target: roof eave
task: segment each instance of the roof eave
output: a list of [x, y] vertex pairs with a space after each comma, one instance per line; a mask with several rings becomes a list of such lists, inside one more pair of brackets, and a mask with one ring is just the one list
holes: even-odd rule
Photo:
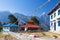
[[60, 6], [60, 0], [55, 6], [55, 7], [54, 6], [50, 12], [47, 14], [50, 15], [53, 13], [52, 11], [55, 10], [55, 9], [59, 4]]

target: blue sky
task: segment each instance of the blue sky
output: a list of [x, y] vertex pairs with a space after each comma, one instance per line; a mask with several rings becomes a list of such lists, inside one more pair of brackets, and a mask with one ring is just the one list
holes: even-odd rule
[[26, 15], [34, 15], [38, 16], [42, 13], [44, 12], [47, 13], [51, 10], [52, 6], [53, 8], [54, 6], [58, 1], [59, 0], [49, 0], [51, 1], [44, 6], [38, 11], [34, 13], [31, 13], [31, 12], [46, 2], [48, 0], [0, 0], [0, 11], [10, 11], [11, 13], [15, 13], [15, 12]]

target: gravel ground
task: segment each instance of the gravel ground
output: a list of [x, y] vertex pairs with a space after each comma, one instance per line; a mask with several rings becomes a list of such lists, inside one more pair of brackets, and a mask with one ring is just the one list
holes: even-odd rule
[[35, 35], [23, 34], [10, 32], [9, 34], [13, 37], [17, 39], [15, 40], [60, 40], [60, 39], [56, 38], [58, 39], [51, 38], [41, 37], [35, 37], [37, 38], [33, 37]]
[[1, 38], [0, 39], [1, 40], [5, 40], [5, 38], [3, 37]]
[[11, 32], [7, 33], [10, 34], [4, 37], [1, 37], [0, 40], [60, 40], [59, 38], [53, 38], [41, 37], [34, 37], [34, 35], [32, 34], [24, 34]]

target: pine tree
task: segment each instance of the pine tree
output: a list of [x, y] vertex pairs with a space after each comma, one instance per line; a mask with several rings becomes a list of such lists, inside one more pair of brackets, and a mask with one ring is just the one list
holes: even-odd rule
[[12, 14], [11, 13], [8, 17], [8, 18], [10, 22], [10, 23], [14, 23], [18, 25], [17, 18]]

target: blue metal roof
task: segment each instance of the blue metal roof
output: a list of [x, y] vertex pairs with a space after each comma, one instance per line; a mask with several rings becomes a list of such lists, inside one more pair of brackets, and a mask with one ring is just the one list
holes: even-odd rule
[[10, 23], [2, 26], [9, 27], [14, 27], [18, 26], [18, 25]]

